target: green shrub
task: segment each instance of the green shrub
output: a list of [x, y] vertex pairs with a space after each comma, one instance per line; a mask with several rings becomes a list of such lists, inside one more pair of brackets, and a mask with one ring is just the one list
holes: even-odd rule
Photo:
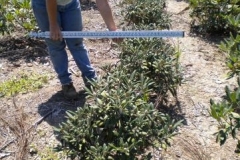
[[179, 59], [180, 53], [174, 48], [169, 44], [168, 44], [162, 39], [148, 39], [129, 39], [123, 42], [121, 46], [121, 50], [120, 59], [121, 61], [120, 66], [125, 72], [129, 74], [135, 70], [139, 78], [142, 73], [146, 77], [152, 80], [155, 83], [151, 87], [161, 98], [167, 102], [167, 95], [169, 91], [176, 97], [177, 93], [176, 89], [181, 83], [182, 78], [179, 65]]
[[75, 112], [69, 112], [68, 114], [67, 121], [60, 126], [57, 130], [63, 139], [63, 144], [56, 149], [61, 150], [65, 150], [72, 159], [78, 157], [78, 159], [100, 160], [113, 159], [136, 159], [140, 156], [150, 159], [151, 157], [151, 153], [146, 155], [145, 151], [150, 147], [156, 148], [169, 146], [169, 139], [173, 136], [176, 129], [180, 122], [176, 123], [173, 119], [172, 121], [169, 116], [159, 112], [154, 108], [153, 104], [149, 103], [149, 93], [152, 91], [148, 88], [152, 84], [151, 80], [141, 75], [141, 80], [135, 81], [136, 71], [130, 75], [125, 74], [123, 71], [115, 71], [109, 74], [105, 77], [99, 79], [98, 83], [93, 83], [93, 90], [88, 90], [89, 98], [93, 101], [84, 107], [79, 109]]
[[123, 7], [122, 11], [122, 15], [123, 15], [125, 21], [132, 25], [153, 25], [157, 26], [158, 29], [165, 29], [170, 27], [170, 21], [169, 16], [165, 10], [165, 0], [123, 0], [121, 4], [122, 8]]
[[22, 1], [16, 0], [8, 0], [10, 1], [4, 0], [0, 0], [0, 30], [1, 34], [9, 34], [12, 32], [21, 30], [30, 31], [36, 29], [36, 22], [31, 9], [31, 0], [20, 0]]
[[192, 10], [190, 14], [190, 15], [193, 19], [191, 25], [193, 28], [197, 26], [197, 31], [203, 33], [220, 33], [220, 34], [233, 32], [236, 29], [232, 29], [231, 25], [228, 20], [230, 17], [228, 16], [237, 16], [240, 12], [240, 4], [239, 0], [231, 0], [227, 1], [223, 0], [190, 0], [190, 6]]
[[224, 40], [224, 42], [221, 42], [220, 49], [225, 52], [226, 52], [227, 56], [227, 62], [226, 60], [227, 65], [230, 70], [229, 75], [230, 78], [234, 76], [235, 75], [239, 75], [240, 71], [240, 36], [238, 33], [238, 35], [234, 37], [235, 36], [231, 35], [230, 38]]
[[223, 145], [226, 141], [230, 134], [233, 138], [238, 140], [238, 145], [237, 143], [236, 151], [239, 152], [240, 150], [240, 140], [236, 135], [240, 128], [240, 113], [239, 115], [240, 107], [240, 77], [238, 77], [238, 88], [231, 90], [226, 86], [225, 90], [226, 94], [224, 99], [219, 103], [215, 103], [212, 99], [210, 102], [211, 103], [210, 114], [213, 118], [217, 120], [219, 124], [218, 127], [219, 130], [216, 134], [217, 138], [216, 137], [216, 142], [220, 143], [220, 145]]

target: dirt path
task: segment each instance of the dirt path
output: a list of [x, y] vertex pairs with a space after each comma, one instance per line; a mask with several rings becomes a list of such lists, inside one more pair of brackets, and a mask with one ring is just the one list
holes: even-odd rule
[[227, 143], [222, 147], [215, 143], [215, 136], [213, 135], [217, 130], [217, 122], [209, 116], [208, 110], [210, 106], [209, 100], [212, 99], [217, 100], [221, 100], [221, 96], [224, 95], [224, 87], [227, 85], [231, 86], [235, 84], [235, 79], [226, 80], [227, 69], [225, 65], [225, 59], [223, 54], [219, 52], [218, 46], [219, 42], [218, 38], [210, 40], [205, 40], [199, 37], [190, 34], [190, 23], [191, 19], [189, 16], [189, 9], [180, 14], [179, 13], [189, 5], [184, 1], [168, 0], [167, 7], [168, 12], [172, 14], [172, 29], [181, 30], [185, 31], [185, 37], [183, 38], [173, 40], [175, 44], [179, 44], [180, 51], [182, 52], [180, 62], [183, 68], [184, 78], [183, 83], [179, 89], [179, 96], [181, 111], [185, 118], [185, 125], [180, 130], [181, 134], [177, 136], [173, 143], [173, 147], [170, 148], [167, 157], [167, 159], [187, 159], [191, 160], [204, 159], [204, 160], [209, 159], [217, 160], [224, 159], [240, 159], [234, 152], [236, 144], [234, 141], [229, 139]]

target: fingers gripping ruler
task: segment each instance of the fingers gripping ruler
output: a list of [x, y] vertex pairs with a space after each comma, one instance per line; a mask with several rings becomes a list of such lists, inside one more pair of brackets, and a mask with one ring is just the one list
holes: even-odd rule
[[[182, 31], [161, 30], [160, 30], [143, 30], [139, 31], [62, 31], [62, 37], [65, 38], [150, 38], [157, 37], [155, 38], [164, 37], [184, 37], [184, 32]], [[50, 32], [48, 31], [44, 32], [32, 32], [28, 35], [31, 37], [42, 38], [50, 38]]]

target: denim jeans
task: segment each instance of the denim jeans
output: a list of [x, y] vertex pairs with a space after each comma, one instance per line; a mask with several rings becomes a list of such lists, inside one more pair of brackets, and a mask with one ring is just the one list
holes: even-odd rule
[[[55, 70], [62, 85], [72, 82], [71, 74], [68, 70], [68, 58], [66, 50], [66, 46], [67, 46], [75, 61], [82, 74], [84, 81], [87, 79], [93, 79], [97, 77], [95, 71], [91, 65], [89, 60], [88, 53], [83, 43], [83, 38], [67, 38], [62, 41], [56, 41], [46, 38], [45, 40], [48, 47], [49, 54]], [[79, 0], [72, 0], [72, 2], [64, 6], [57, 5], [57, 9], [58, 23], [63, 31], [82, 31], [82, 21], [81, 10]], [[39, 27], [41, 31], [49, 31], [49, 24], [48, 17], [45, 0], [32, 0], [32, 5], [33, 11]]]

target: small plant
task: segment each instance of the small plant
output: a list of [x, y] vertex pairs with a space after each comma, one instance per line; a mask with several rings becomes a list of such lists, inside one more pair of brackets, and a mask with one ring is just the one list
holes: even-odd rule
[[231, 33], [231, 36], [227, 39], [225, 39], [223, 43], [222, 41], [220, 47], [221, 50], [226, 52], [227, 54], [227, 62], [226, 60], [227, 65], [230, 70], [229, 74], [229, 78], [233, 77], [235, 75], [239, 75], [240, 71], [240, 34], [238, 34], [235, 38]]
[[126, 74], [120, 70], [116, 70], [112, 73], [110, 73], [105, 77], [99, 79], [98, 83], [93, 83], [92, 89], [88, 91], [89, 98], [93, 101], [84, 107], [79, 109], [75, 112], [68, 112], [67, 121], [60, 126], [57, 130], [62, 138], [63, 142], [61, 146], [58, 147], [58, 150], [65, 150], [72, 159], [77, 157], [80, 159], [94, 159], [98, 160], [115, 159], [136, 159], [140, 156], [145, 157], [145, 159], [151, 159], [151, 153], [147, 154], [145, 152], [150, 146], [157, 149], [160, 147], [164, 148], [171, 143], [169, 143], [170, 138], [175, 134], [176, 129], [180, 124], [182, 122], [176, 122], [169, 117], [168, 115], [161, 113], [154, 108], [154, 105], [149, 102], [149, 95], [151, 91], [148, 87], [152, 84], [151, 80], [141, 75], [141, 80], [135, 80], [136, 72], [130, 74]]
[[9, 34], [12, 32], [23, 29], [27, 31], [30, 31], [36, 29], [36, 22], [31, 9], [31, 0], [20, 0], [22, 1], [16, 0], [10, 0], [8, 1], [4, 0], [0, 0], [0, 30], [1, 34]]
[[210, 101], [211, 105], [210, 110], [210, 114], [213, 118], [217, 120], [219, 124], [218, 126], [219, 130], [216, 134], [217, 138], [216, 137], [216, 142], [221, 144], [222, 146], [226, 141], [230, 134], [233, 138], [238, 140], [238, 145], [237, 143], [236, 151], [239, 152], [240, 150], [240, 140], [237, 136], [237, 132], [239, 131], [240, 127], [240, 113], [239, 115], [240, 107], [240, 77], [238, 77], [238, 88], [234, 89], [233, 91], [228, 88], [227, 85], [225, 89], [226, 95], [223, 101], [219, 103], [216, 103], [212, 100]]
[[0, 83], [0, 97], [7, 96], [11, 96], [20, 93], [25, 93], [27, 92], [36, 90], [42, 87], [43, 85], [43, 84], [47, 83], [48, 79], [49, 78], [45, 75], [38, 75], [33, 73], [29, 74], [25, 73], [22, 73], [22, 74], [18, 76], [20, 77], [16, 77], [2, 83]]
[[54, 148], [53, 145], [51, 146], [47, 146], [42, 150], [40, 151], [39, 149], [38, 156], [39, 158], [40, 156], [41, 160], [56, 160], [65, 159], [66, 156], [65, 153], [61, 152], [57, 152], [52, 148]]

